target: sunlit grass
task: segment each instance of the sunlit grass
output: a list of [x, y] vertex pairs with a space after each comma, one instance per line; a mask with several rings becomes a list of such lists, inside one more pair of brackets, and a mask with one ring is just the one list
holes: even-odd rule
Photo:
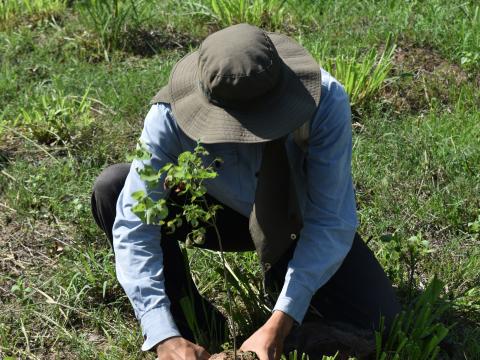
[[[153, 354], [141, 354], [142, 336], [129, 303], [115, 279], [113, 257], [106, 240], [92, 221], [89, 205], [91, 187], [96, 175], [108, 164], [125, 161], [125, 154], [133, 149], [152, 96], [167, 80], [172, 65], [190, 49], [166, 50], [160, 42], [152, 57], [133, 56], [123, 50], [123, 36], [132, 29], [186, 29], [198, 39], [226, 25], [246, 21], [299, 38], [324, 66], [346, 86], [355, 110], [361, 110], [354, 128], [353, 168], [361, 233], [398, 287], [403, 300], [416, 299], [435, 275], [444, 283], [442, 300], [452, 305], [439, 320], [446, 328], [455, 325], [447, 336], [454, 358], [475, 359], [480, 357], [479, 311], [480, 307], [479, 219], [480, 127], [478, 90], [479, 6], [473, 1], [458, 3], [442, 0], [423, 2], [375, 1], [248, 1], [241, 2], [202, 0], [180, 3], [172, 1], [135, 3], [135, 10], [129, 0], [83, 1], [79, 2], [8, 0], [0, 2], [0, 218], [0, 357], [43, 359], [49, 357], [123, 359], [154, 358]], [[252, 254], [228, 254], [229, 276], [239, 307], [237, 317], [246, 334], [258, 325], [254, 314], [260, 307], [261, 273]], [[225, 308], [217, 254], [198, 252], [190, 258], [194, 278], [201, 292]], [[403, 74], [399, 95], [420, 94], [427, 105], [420, 111], [414, 107], [407, 113], [394, 108], [384, 85], [396, 85]], [[405, 52], [416, 47], [436, 56], [412, 60], [408, 64], [396, 55], [401, 48]], [[451, 77], [430, 76], [439, 65]], [[436, 95], [436, 85], [449, 89], [446, 98]], [[394, 42], [386, 42], [389, 32], [397, 35]], [[450, 78], [458, 75], [459, 85]], [[448, 356], [441, 347], [441, 356]]]
[[[56, 13], [60, 12], [65, 9], [66, 4], [66, 0], [2, 0], [0, 3], [0, 19], [1, 23], [7, 22], [7, 21], [19, 16], [39, 14], [43, 14]], [[3, 27], [0, 25], [0, 29]]]

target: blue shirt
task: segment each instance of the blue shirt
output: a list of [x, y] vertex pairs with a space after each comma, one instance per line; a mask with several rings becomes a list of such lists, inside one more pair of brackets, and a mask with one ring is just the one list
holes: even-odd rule
[[[293, 257], [289, 263], [283, 287], [274, 309], [283, 311], [301, 323], [314, 293], [337, 271], [351, 246], [357, 225], [356, 208], [351, 173], [351, 153], [352, 147], [351, 116], [348, 96], [339, 82], [322, 69], [322, 83], [320, 104], [310, 124], [308, 152], [303, 151], [294, 143], [292, 135], [288, 136], [286, 146], [293, 173], [304, 223]], [[165, 291], [162, 252], [160, 244], [160, 226], [144, 224], [130, 209], [135, 203], [131, 196], [133, 192], [146, 189], [146, 185], [140, 178], [136, 169], [143, 166], [143, 161], [135, 160], [132, 164], [123, 189], [117, 201], [116, 218], [113, 227], [113, 241], [117, 276], [133, 306], [136, 316], [140, 321], [145, 340], [142, 349], [147, 350], [166, 338], [180, 335], [169, 310], [170, 303]], [[212, 159], [218, 156], [224, 160], [218, 177], [205, 183], [208, 193], [224, 204], [248, 217], [253, 207], [257, 179], [255, 175], [260, 166], [264, 144], [221, 143], [204, 145], [210, 153]], [[141, 138], [153, 155], [149, 163], [159, 170], [166, 162], [175, 162], [178, 155], [185, 150], [192, 151], [197, 143], [185, 135], [177, 124], [168, 104], [157, 104], [152, 106], [146, 117]], [[167, 191], [159, 187], [156, 198], [168, 196]]]

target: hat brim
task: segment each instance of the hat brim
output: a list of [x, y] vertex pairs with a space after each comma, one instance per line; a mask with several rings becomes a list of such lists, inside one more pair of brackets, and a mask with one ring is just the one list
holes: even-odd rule
[[175, 66], [171, 74], [168, 88], [173, 114], [178, 124], [184, 133], [192, 139], [206, 143], [216, 143], [227, 142], [250, 143], [270, 141], [281, 137], [293, 131], [311, 118], [317, 109], [320, 97], [321, 81], [320, 68], [318, 64], [308, 52], [294, 40], [284, 35], [275, 33], [267, 33], [274, 45], [283, 62], [283, 71], [280, 84], [263, 100], [254, 104], [247, 104], [242, 108], [224, 108], [210, 103], [200, 88], [197, 73], [198, 51], [191, 53], [180, 60]]

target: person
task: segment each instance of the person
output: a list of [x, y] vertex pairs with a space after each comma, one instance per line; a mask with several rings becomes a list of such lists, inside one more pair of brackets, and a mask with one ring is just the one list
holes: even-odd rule
[[[115, 164], [105, 169], [95, 181], [92, 196], [92, 210], [95, 220], [113, 244], [118, 279], [129, 298], [141, 325], [144, 337], [143, 350], [154, 350], [160, 359], [209, 359], [209, 353], [195, 342], [181, 305], [181, 299], [189, 292], [199, 317], [209, 313], [221, 322], [224, 318], [195, 288], [179, 246], [190, 230], [186, 222], [171, 235], [162, 226], [144, 224], [132, 211], [134, 191], [148, 191], [137, 170], [147, 163], [157, 169], [169, 162], [175, 162], [180, 152], [193, 150], [199, 140], [209, 152], [207, 162], [219, 156], [223, 161], [216, 164], [218, 177], [206, 182], [208, 203], [221, 205], [216, 220], [226, 251], [258, 251], [267, 288], [279, 290], [271, 315], [241, 346], [242, 350], [255, 351], [261, 360], [279, 359], [288, 333], [308, 316], [321, 321], [332, 319], [347, 322], [366, 329], [377, 329], [382, 315], [387, 327], [401, 309], [391, 283], [372, 253], [357, 233], [356, 207], [351, 170], [352, 137], [349, 98], [341, 84], [320, 66], [304, 48], [288, 36], [267, 32], [247, 24], [238, 24], [208, 35], [198, 49], [178, 61], [171, 72], [168, 84], [156, 95], [144, 123], [141, 139], [152, 155], [150, 160], [135, 160], [130, 164]], [[151, 195], [156, 199], [165, 198], [178, 202], [176, 192], [159, 187]], [[205, 243], [197, 247], [219, 250], [213, 229], [207, 229]], [[203, 317], [197, 323], [204, 324], [207, 318]]]

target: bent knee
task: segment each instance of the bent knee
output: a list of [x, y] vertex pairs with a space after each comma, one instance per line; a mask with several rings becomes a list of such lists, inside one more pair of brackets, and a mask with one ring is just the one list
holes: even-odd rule
[[123, 187], [130, 168], [130, 164], [126, 163], [121, 163], [119, 164], [115, 164], [108, 167], [103, 170], [96, 179], [93, 186], [93, 192], [96, 198], [101, 198], [106, 195], [109, 196], [113, 193], [119, 193]]
[[[397, 298], [394, 298], [381, 312], [381, 313], [380, 317], [383, 318], [383, 328], [384, 333], [388, 334], [394, 322], [397, 315], [399, 315], [402, 310], [402, 308]], [[376, 328], [377, 329], [381, 328], [380, 327], [380, 322]]]

